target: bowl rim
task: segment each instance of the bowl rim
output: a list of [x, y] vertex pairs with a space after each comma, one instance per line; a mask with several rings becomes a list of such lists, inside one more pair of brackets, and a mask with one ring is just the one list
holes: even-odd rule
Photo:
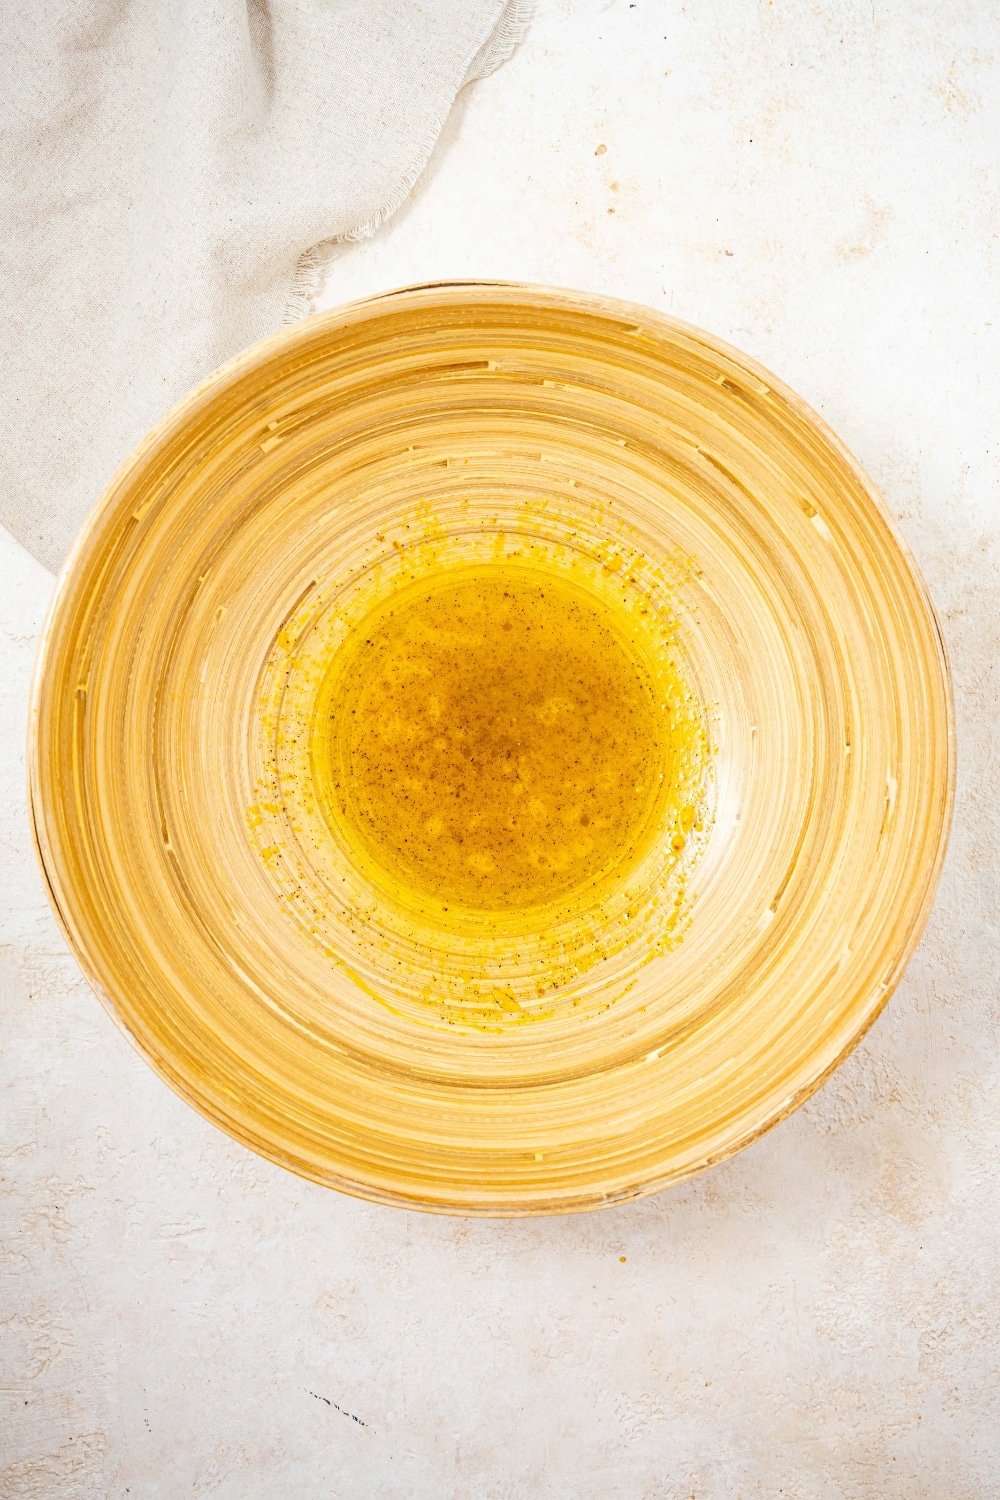
[[[589, 291], [520, 281], [468, 278], [406, 284], [346, 302], [288, 324], [237, 353], [170, 406], [117, 467], [86, 516], [58, 572], [38, 640], [30, 690], [26, 755], [27, 801], [32, 838], [45, 888], [63, 936], [88, 982], [116, 1026], [162, 1081], [207, 1119], [252, 1151], [301, 1177], [366, 1201], [458, 1217], [517, 1218], [590, 1211], [658, 1193], [734, 1156], [779, 1124], [817, 1092], [861, 1041], [893, 995], [924, 932], [938, 889], [953, 820], [956, 790], [957, 754], [953, 681], [946, 639], [924, 576], [879, 491], [844, 442], [813, 407], [762, 363], [707, 330], [640, 303]], [[39, 763], [40, 722], [49, 663], [57, 646], [58, 626], [64, 602], [98, 541], [103, 522], [129, 477], [172, 431], [227, 386], [312, 331], [345, 325], [394, 302], [445, 299], [456, 304], [476, 292], [475, 303], [488, 302], [491, 292], [503, 303], [525, 295], [553, 307], [640, 322], [686, 338], [724, 357], [766, 386], [807, 420], [859, 483], [904, 561], [932, 628], [945, 722], [946, 772], [936, 846], [923, 883], [921, 899], [911, 906], [907, 928], [879, 998], [871, 1003], [834, 1059], [745, 1133], [680, 1170], [673, 1168], [626, 1190], [605, 1193], [592, 1190], [558, 1201], [492, 1202], [429, 1199], [315, 1172], [249, 1132], [160, 1064], [158, 1057], [131, 1029], [104, 986], [71, 911], [46, 818]]]

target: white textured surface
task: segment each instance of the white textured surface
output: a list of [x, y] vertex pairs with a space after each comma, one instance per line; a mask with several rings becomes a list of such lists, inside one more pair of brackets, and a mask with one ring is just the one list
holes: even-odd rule
[[12, 542], [0, 553], [3, 977], [0, 1406], [0, 1496], [303, 1500], [686, 1499], [953, 1500], [1000, 1495], [1000, 1393], [998, 1024], [1000, 868], [1000, 638], [1000, 251], [995, 210], [1000, 179], [1000, 14], [979, 0], [651, 3], [548, 0], [519, 55], [466, 98], [412, 201], [378, 240], [346, 249], [332, 267], [326, 303], [419, 279], [497, 275], [599, 288], [660, 306], [727, 337], [775, 369], [823, 413], [869, 469], [918, 557], [946, 626], [956, 680], [960, 760], [958, 816], [939, 900], [922, 947], [882, 1019], [832, 1082], [804, 1109], [740, 1157], [669, 1195], [592, 1217], [510, 1224], [438, 1220], [352, 1202], [291, 1178], [230, 1142], [176, 1099], [128, 1049], [65, 955], [34, 867], [24, 809], [22, 744], [30, 662], [51, 582]]

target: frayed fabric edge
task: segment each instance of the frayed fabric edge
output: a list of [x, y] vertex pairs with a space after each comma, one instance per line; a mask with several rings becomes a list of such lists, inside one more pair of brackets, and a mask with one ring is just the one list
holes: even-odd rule
[[315, 299], [321, 288], [331, 256], [330, 249], [337, 242], [327, 241], [313, 246], [302, 254], [298, 261], [287, 298], [282, 323], [287, 326], [313, 313]]
[[[433, 120], [420, 145], [413, 162], [404, 174], [391, 198], [366, 221], [353, 229], [312, 246], [299, 257], [286, 302], [283, 325], [294, 323], [311, 314], [338, 245], [358, 242], [370, 237], [398, 211], [424, 171], [454, 103], [454, 97], [447, 109]], [[508, 60], [524, 37], [535, 12], [535, 0], [509, 0], [484, 43], [475, 51], [455, 95], [468, 84], [487, 76]]]
[[535, 12], [535, 0], [509, 0], [504, 10], [486, 41], [474, 56], [466, 72], [462, 86], [487, 76], [508, 60], [524, 38]]

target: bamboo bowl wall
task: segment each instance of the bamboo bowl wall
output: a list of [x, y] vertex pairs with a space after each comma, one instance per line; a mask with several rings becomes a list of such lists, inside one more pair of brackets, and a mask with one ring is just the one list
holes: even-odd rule
[[[31, 718], [30, 795], [40, 860], [65, 934], [104, 1004], [154, 1068], [200, 1111], [254, 1150], [314, 1180], [376, 1200], [443, 1212], [520, 1215], [588, 1209], [659, 1189], [735, 1152], [804, 1101], [856, 1043], [895, 987], [927, 917], [944, 851], [952, 792], [953, 748], [947, 662], [927, 595], [862, 471], [814, 414], [766, 371], [703, 333], [632, 305], [522, 286], [468, 285], [415, 288], [311, 318], [246, 351], [170, 412], [121, 469], [87, 522], [61, 575], [40, 649]], [[660, 849], [588, 926], [426, 929], [394, 912], [328, 837], [302, 752], [319, 658], [401, 568], [533, 551], [589, 568], [597, 591], [629, 578], [660, 611], [705, 744], [698, 785], [701, 833], [677, 859]], [[491, 964], [511, 969], [511, 1006], [497, 1002]]]

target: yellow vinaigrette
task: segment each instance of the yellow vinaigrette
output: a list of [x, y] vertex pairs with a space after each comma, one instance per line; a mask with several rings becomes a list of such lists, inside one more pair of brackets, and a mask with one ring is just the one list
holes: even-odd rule
[[675, 604], [680, 588], [635, 549], [584, 535], [582, 526], [546, 516], [549, 537], [494, 525], [479, 536], [415, 521], [413, 540], [385, 542], [366, 567], [303, 599], [279, 633], [262, 688], [267, 756], [247, 826], [285, 911], [364, 992], [424, 1023], [494, 1028], [606, 1006], [628, 991], [642, 966], [676, 946], [686, 928], [694, 895], [687, 887], [711, 823], [706, 710], [687, 678]]
[[[340, 839], [390, 884], [450, 909], [512, 914], [572, 897], [626, 878], [647, 853], [670, 815], [679, 739], [691, 739], [691, 724], [678, 709], [684, 693], [653, 633], [642, 630], [639, 616], [567, 578], [504, 558], [415, 578], [357, 623], [334, 657], [319, 697], [312, 762], [317, 783], [327, 783], [322, 801]], [[696, 809], [672, 808], [674, 851], [682, 846]]]

